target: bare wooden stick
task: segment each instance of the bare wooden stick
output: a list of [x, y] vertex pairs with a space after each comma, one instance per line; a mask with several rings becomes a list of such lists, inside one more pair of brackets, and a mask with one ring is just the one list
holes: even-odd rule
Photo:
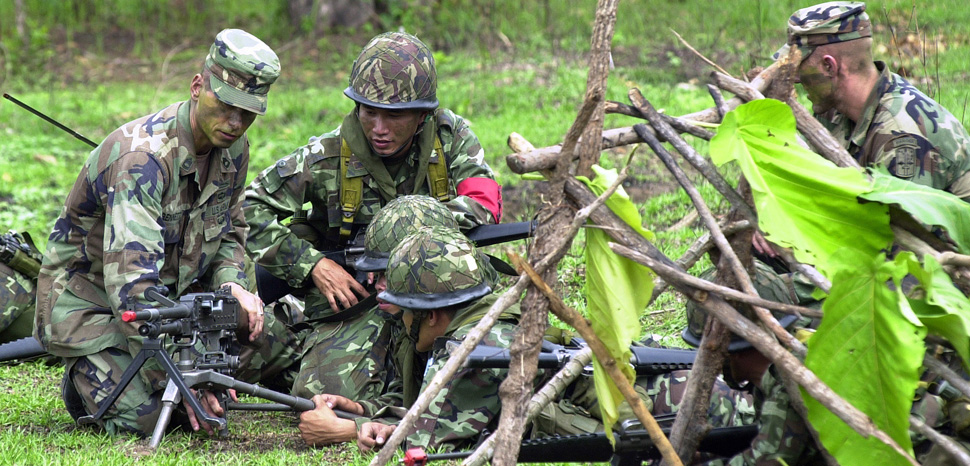
[[[559, 161], [560, 153], [564, 153], [560, 144], [536, 149], [532, 151], [512, 154], [506, 156], [506, 163], [514, 173], [521, 174], [544, 170], [554, 166]], [[631, 127], [626, 127], [603, 131], [601, 149], [607, 149], [619, 146], [642, 142], [642, 140]], [[761, 72], [750, 84], [756, 89], [764, 89], [772, 82], [779, 69], [776, 64], [772, 64]], [[720, 121], [716, 109], [710, 108], [705, 110], [681, 116], [683, 120], [702, 122], [715, 122]], [[733, 109], [744, 102], [739, 98], [733, 98], [727, 101], [728, 108]], [[570, 161], [573, 154], [570, 154]]]
[[660, 451], [664, 459], [673, 465], [682, 465], [682, 463], [658, 424], [635, 391], [632, 384], [620, 370], [615, 360], [584, 317], [576, 311], [568, 307], [562, 300], [526, 262], [513, 253], [510, 258], [515, 266], [521, 269], [532, 278], [534, 284], [546, 295], [549, 300], [552, 312], [564, 322], [572, 326], [586, 341], [600, 365], [608, 374], [647, 431], [653, 443]]
[[[528, 410], [526, 422], [531, 422], [541, 412], [544, 407], [556, 399], [565, 389], [569, 385], [581, 375], [586, 365], [590, 364], [592, 357], [592, 351], [589, 347], [585, 347], [573, 354], [573, 355], [563, 368], [558, 372], [532, 397]], [[475, 449], [473, 453], [462, 462], [462, 466], [481, 466], [492, 457], [496, 437], [493, 433]]]
[[[664, 271], [664, 276], [675, 281], [679, 285], [691, 287], [704, 292], [717, 294], [726, 300], [736, 301], [755, 306], [759, 306], [789, 314], [812, 317], [822, 317], [822, 312], [817, 310], [796, 305], [781, 303], [750, 295], [728, 287], [722, 286], [680, 271], [675, 268], [657, 263], [656, 267]], [[616, 253], [644, 265], [646, 256], [623, 245], [610, 242], [609, 247]]]
[[709, 59], [699, 52], [686, 41], [682, 37], [679, 33], [672, 29], [671, 31], [677, 38], [681, 43], [706, 63], [713, 67], [719, 71], [727, 75], [728, 73], [722, 68]]
[[718, 88], [711, 84], [707, 84], [708, 91], [715, 103], [715, 107], [718, 111], [719, 116], [723, 120], [724, 116], [729, 111], [725, 102], [723, 96]]
[[[633, 104], [641, 113], [645, 115], [654, 129], [655, 133], [650, 135], [657, 141], [656, 134], [664, 137], [684, 158], [689, 163], [703, 175], [719, 193], [727, 199], [748, 221], [757, 222], [757, 215], [751, 207], [726, 181], [716, 169], [703, 157], [698, 154], [695, 149], [684, 141], [670, 126], [665, 123], [651, 104], [644, 98], [638, 89], [632, 88], [628, 94]], [[647, 142], [644, 125], [635, 125], [633, 129]]]
[[[666, 122], [679, 132], [691, 135], [708, 141], [713, 138], [714, 133], [705, 129], [690, 123], [683, 119], [665, 114], [661, 114]], [[633, 107], [629, 105], [614, 101], [605, 101], [605, 112], [608, 114], [621, 114], [637, 118], [645, 119], [646, 118]]]
[[970, 464], [970, 453], [966, 449], [949, 437], [941, 434], [928, 426], [921, 420], [915, 416], [911, 415], [910, 420], [911, 428], [942, 447], [956, 462], [955, 464], [961, 464], [965, 465]]
[[[891, 447], [914, 465], [918, 465], [888, 434], [878, 429], [866, 415], [850, 404], [833, 391], [772, 337], [742, 316], [726, 302], [715, 295], [708, 295], [702, 307], [727, 325], [732, 332], [746, 339], [786, 374], [791, 377], [812, 396], [861, 435], [865, 437], [873, 436]], [[675, 263], [658, 250], [653, 244], [634, 231], [610, 210], [602, 207], [593, 211], [590, 218], [595, 223], [605, 226], [604, 230], [616, 241], [642, 253], [646, 259], [654, 264], [661, 264], [676, 267]], [[594, 196], [581, 182], [573, 180], [566, 183], [566, 194], [575, 202], [584, 205], [589, 203]], [[695, 296], [695, 290], [677, 285], [678, 290], [689, 296]], [[654, 268], [652, 264], [645, 264], [659, 274], [659, 270]]]
[[[737, 257], [700, 194], [666, 150], [654, 136], [642, 131], [640, 134], [677, 180], [690, 197], [696, 209], [705, 223], [721, 253], [726, 256], [731, 267], [733, 275], [736, 277], [744, 292], [753, 295], [758, 295], [744, 266]], [[769, 311], [759, 306], [752, 306], [753, 310], [767, 327], [788, 347], [798, 354], [805, 354], [806, 350], [804, 345], [779, 324]], [[640, 108], [646, 114], [650, 111]]]

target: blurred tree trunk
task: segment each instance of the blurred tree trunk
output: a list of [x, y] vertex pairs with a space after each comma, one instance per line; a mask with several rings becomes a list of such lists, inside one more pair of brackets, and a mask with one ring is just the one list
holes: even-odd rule
[[17, 34], [24, 48], [29, 47], [29, 38], [26, 29], [26, 13], [23, 0], [14, 0], [15, 12], [15, 25]]
[[311, 31], [316, 34], [330, 30], [336, 27], [343, 27], [354, 28], [362, 25], [375, 16], [375, 0], [288, 0], [288, 11], [291, 24], [295, 27], [300, 28], [304, 26], [309, 17], [309, 23], [312, 27]]

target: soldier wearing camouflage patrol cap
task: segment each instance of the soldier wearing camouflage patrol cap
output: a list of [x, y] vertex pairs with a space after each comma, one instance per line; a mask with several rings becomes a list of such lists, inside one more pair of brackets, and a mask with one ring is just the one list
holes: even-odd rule
[[[423, 227], [397, 245], [391, 253], [386, 271], [387, 289], [379, 294], [380, 298], [401, 308], [409, 339], [417, 352], [431, 352], [423, 373], [423, 390], [450, 357], [447, 342], [462, 340], [488, 311], [497, 298], [488, 283], [482, 257], [464, 235], [453, 229]], [[416, 430], [406, 441], [407, 447], [436, 448], [446, 450], [472, 445], [482, 430], [496, 427], [500, 406], [498, 388], [507, 370], [465, 368], [456, 373], [416, 422]], [[314, 398], [320, 411], [332, 401], [332, 406], [362, 415], [374, 421], [349, 426], [350, 438], [339, 439], [344, 441], [356, 438], [360, 447], [365, 451], [378, 446], [390, 433], [414, 400], [393, 406], [368, 400], [356, 402], [326, 398]], [[518, 307], [514, 306], [499, 316], [498, 321], [483, 339], [482, 344], [508, 348], [520, 316]], [[304, 415], [300, 427], [304, 440], [311, 444], [329, 443], [333, 440], [320, 434], [320, 425], [315, 418]]]
[[[413, 35], [401, 32], [388, 32], [372, 38], [354, 61], [345, 95], [355, 103], [338, 128], [314, 138], [258, 175], [247, 191], [244, 213], [251, 227], [246, 247], [262, 271], [286, 281], [293, 288], [311, 288], [305, 297], [305, 315], [312, 321], [343, 319], [340, 314], [353, 315], [339, 323], [339, 327], [324, 335], [318, 323], [309, 338], [325, 338], [363, 355], [352, 370], [349, 359], [344, 371], [364, 371], [374, 376], [386, 370], [364, 356], [381, 330], [364, 321], [371, 313], [344, 313], [370, 293], [365, 279], [349, 264], [340, 264], [326, 257], [325, 252], [345, 249], [357, 241], [382, 207], [398, 196], [415, 194], [429, 196], [446, 205], [462, 230], [483, 224], [499, 223], [502, 210], [500, 188], [484, 158], [481, 145], [465, 120], [439, 105], [435, 61], [429, 46]], [[375, 389], [344, 382], [336, 386], [318, 386], [312, 389], [316, 393], [338, 394], [354, 399], [380, 396]], [[305, 349], [322, 343], [308, 340]], [[302, 393], [307, 387], [293, 387]]]
[[[923, 93], [905, 79], [890, 71], [885, 62], [872, 60], [872, 27], [864, 2], [826, 2], [793, 12], [788, 22], [788, 42], [774, 57], [779, 58], [793, 49], [801, 50], [801, 61], [798, 65], [796, 82], [800, 82], [813, 106], [815, 116], [863, 167], [874, 166], [883, 167], [896, 177], [949, 192], [966, 201], [970, 201], [970, 137], [960, 121], [938, 103]], [[758, 252], [774, 257], [774, 253], [760, 235], [756, 235], [755, 246]]]
[[[229, 287], [248, 315], [253, 346], [273, 343], [264, 334], [263, 302], [249, 291], [243, 264], [247, 225], [241, 209], [249, 160], [249, 142], [245, 133], [258, 115], [265, 113], [269, 88], [281, 73], [277, 56], [263, 41], [240, 29], [226, 29], [217, 34], [199, 73], [189, 81], [189, 99], [130, 122], [111, 133], [88, 157], [52, 230], [39, 276], [35, 334], [49, 352], [65, 359], [64, 398], [73, 417], [95, 412], [99, 402], [113, 390], [143, 344], [135, 323], [124, 323], [120, 315], [130, 304], [141, 309], [151, 304], [144, 294], [149, 287], [158, 287], [172, 299], [189, 292]], [[165, 375], [157, 366], [145, 366], [103, 418], [102, 426], [111, 434], [130, 433], [145, 435], [153, 430], [158, 416]], [[186, 416], [196, 430], [199, 426], [194, 416]], [[222, 409], [212, 404], [211, 409], [218, 414]]]

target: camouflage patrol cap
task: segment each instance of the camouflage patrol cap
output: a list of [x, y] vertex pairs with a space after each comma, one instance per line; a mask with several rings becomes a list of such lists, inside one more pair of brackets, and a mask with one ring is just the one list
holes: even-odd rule
[[[796, 299], [793, 285], [777, 274], [767, 265], [759, 261], [755, 261], [756, 274], [753, 278], [753, 285], [761, 298], [785, 304], [793, 304]], [[693, 301], [689, 301], [686, 306], [688, 324], [682, 333], [683, 340], [690, 345], [696, 347], [700, 345], [704, 327], [708, 313]], [[790, 330], [799, 319], [796, 315], [777, 312], [772, 312], [782, 327]], [[751, 344], [733, 333], [728, 348], [729, 353], [751, 348]], [[700, 278], [711, 281], [716, 278], [717, 269], [713, 267], [706, 270], [701, 274]], [[753, 311], [748, 306], [744, 306], [738, 310], [749, 319], [757, 322], [757, 317], [753, 315]]]
[[453, 215], [445, 205], [434, 198], [423, 195], [408, 195], [393, 199], [376, 214], [367, 229], [365, 236], [365, 251], [355, 264], [356, 270], [368, 272], [385, 270], [391, 250], [405, 238], [422, 226], [450, 228], [457, 231], [459, 227]]
[[801, 9], [792, 14], [788, 22], [788, 39], [787, 44], [777, 51], [773, 57], [777, 59], [787, 54], [791, 46], [798, 47], [802, 53], [802, 60], [808, 57], [817, 46], [834, 43], [844, 42], [871, 36], [872, 32], [871, 24], [868, 16], [865, 12], [866, 6], [864, 2], [833, 1]]
[[402, 241], [390, 254], [386, 271], [387, 289], [379, 294], [379, 299], [406, 309], [419, 310], [439, 309], [474, 301], [489, 294], [491, 290], [484, 275], [484, 268], [477, 250], [465, 236], [455, 229], [436, 227], [422, 227]]
[[362, 50], [353, 65], [348, 86], [343, 93], [360, 104], [378, 108], [404, 110], [409, 109], [432, 110], [438, 107], [436, 92], [437, 79], [434, 59], [429, 47], [413, 35], [400, 32], [388, 32], [374, 37]]
[[280, 62], [274, 51], [258, 38], [242, 30], [236, 29], [226, 29], [217, 34], [206, 58], [204, 68], [210, 72], [210, 87], [220, 101], [261, 115], [265, 114], [267, 106], [267, 94], [271, 85], [280, 75]]

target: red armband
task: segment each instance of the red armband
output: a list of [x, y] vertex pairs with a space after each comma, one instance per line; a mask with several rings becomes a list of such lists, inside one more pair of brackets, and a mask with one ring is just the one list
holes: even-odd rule
[[474, 200], [482, 205], [493, 214], [496, 223], [500, 223], [502, 212], [502, 207], [501, 186], [494, 180], [488, 178], [472, 177], [464, 180], [457, 185], [456, 191], [459, 196], [465, 196]]

